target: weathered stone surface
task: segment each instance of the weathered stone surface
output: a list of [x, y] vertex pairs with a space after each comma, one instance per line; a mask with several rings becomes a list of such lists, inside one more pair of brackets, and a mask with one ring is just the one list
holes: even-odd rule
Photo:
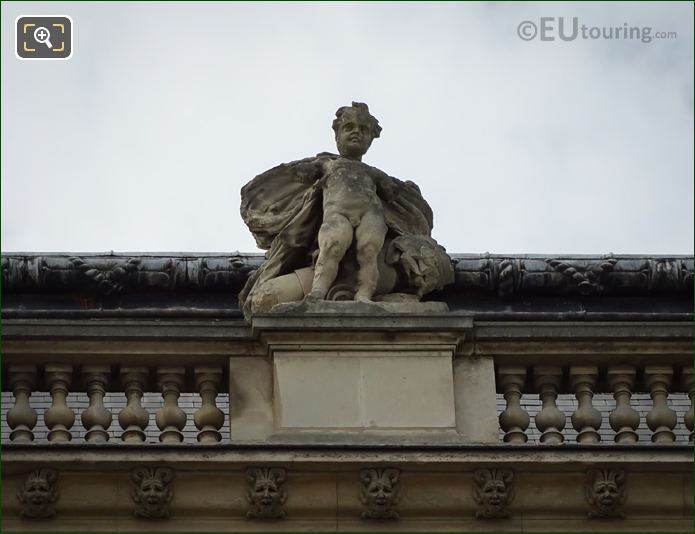
[[57, 479], [57, 474], [56, 470], [48, 468], [41, 468], [33, 471], [27, 476], [23, 484], [17, 491], [17, 498], [21, 506], [19, 513], [20, 517], [36, 519], [39, 518], [50, 518], [56, 515], [54, 504], [58, 500], [59, 494], [56, 483]]
[[592, 510], [588, 512], [588, 518], [620, 517], [624, 517], [621, 507], [624, 503], [626, 499], [626, 493], [624, 488], [625, 480], [625, 471], [621, 469], [593, 469], [588, 471], [589, 480], [586, 490], [586, 496]]
[[478, 518], [493, 519], [506, 518], [511, 517], [511, 513], [507, 508], [514, 498], [513, 482], [514, 474], [511, 469], [496, 469], [479, 469], [474, 472], [473, 499], [479, 506], [474, 515]]
[[[375, 137], [379, 137], [381, 128], [364, 103], [339, 108], [333, 124], [339, 155], [324, 154], [278, 166], [256, 177], [242, 188], [241, 216], [253, 234], [259, 247], [268, 250], [266, 262], [253, 274], [240, 294], [240, 306], [247, 318], [253, 313], [264, 313], [283, 302], [298, 300], [305, 296], [315, 300], [354, 300], [368, 302], [375, 296], [402, 294], [398, 298], [420, 299], [423, 295], [442, 288], [454, 280], [450, 258], [431, 236], [433, 221], [431, 209], [414, 183], [400, 181], [361, 161]], [[300, 273], [309, 268], [315, 271], [309, 275]]]
[[330, 353], [286, 352], [276, 351], [274, 355], [275, 377], [275, 408], [281, 428], [454, 428], [453, 384], [451, 354], [432, 351], [399, 355], [395, 353], [383, 355], [366, 351], [334, 356]]
[[166, 467], [140, 467], [133, 470], [131, 474], [131, 479], [133, 486], [131, 490], [131, 496], [135, 504], [134, 516], [146, 519], [168, 518], [170, 514], [170, 504], [173, 498], [173, 489], [172, 485], [173, 475], [173, 470]]
[[391, 468], [383, 469], [365, 469], [360, 472], [361, 485], [360, 490], [360, 500], [364, 507], [361, 517], [365, 519], [394, 520], [400, 518], [396, 508], [400, 500], [400, 473], [398, 469]]
[[246, 471], [249, 487], [246, 497], [250, 505], [246, 515], [250, 519], [284, 519], [286, 515], [283, 506], [287, 499], [284, 483], [287, 477], [286, 469], [277, 467], [249, 467]]
[[[221, 292], [238, 294], [248, 279], [265, 261], [262, 254], [230, 254], [202, 255], [193, 253], [180, 255], [158, 254], [129, 255], [121, 254], [46, 255], [27, 253], [1, 253], [2, 294], [45, 292], [49, 293], [72, 292], [107, 295], [142, 293], [153, 294], [183, 292], [198, 293]], [[451, 254], [456, 279], [446, 292], [470, 292], [508, 297], [530, 295], [551, 295], [624, 296], [678, 294], [686, 297], [692, 295], [694, 261], [692, 256], [673, 256], [651, 257], [626, 255], [560, 256], [552, 258], [536, 255], [507, 256], [503, 255]], [[307, 276], [299, 272], [297, 299], [303, 295], [302, 285], [309, 285], [314, 273], [310, 268]], [[93, 278], [77, 266], [73, 258], [79, 258], [95, 272]], [[597, 269], [608, 259], [615, 259], [611, 269]], [[126, 272], [122, 275], [119, 266]], [[95, 279], [101, 273], [103, 278]]]

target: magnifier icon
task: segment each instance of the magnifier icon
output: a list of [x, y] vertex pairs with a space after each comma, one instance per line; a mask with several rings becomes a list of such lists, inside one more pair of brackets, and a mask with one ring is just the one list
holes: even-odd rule
[[47, 28], [43, 27], [38, 27], [34, 32], [34, 37], [37, 42], [45, 44], [50, 50], [52, 47], [50, 40], [50, 32]]

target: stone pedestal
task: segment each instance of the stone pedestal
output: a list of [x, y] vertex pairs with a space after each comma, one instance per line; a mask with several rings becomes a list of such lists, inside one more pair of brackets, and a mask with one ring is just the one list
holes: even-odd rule
[[230, 358], [231, 441], [285, 441], [304, 440], [361, 442], [376, 438], [388, 441], [390, 436], [397, 441], [401, 436], [424, 441], [429, 439], [461, 441], [457, 430], [457, 406], [453, 363], [458, 345], [472, 326], [471, 318], [450, 314], [441, 303], [369, 304], [350, 302], [322, 302], [314, 305], [296, 304], [253, 319], [253, 331], [267, 349], [268, 360], [252, 357]]

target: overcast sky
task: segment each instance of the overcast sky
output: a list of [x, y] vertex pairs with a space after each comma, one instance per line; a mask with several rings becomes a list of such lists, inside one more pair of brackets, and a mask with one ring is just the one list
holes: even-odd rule
[[[451, 253], [586, 253], [689, 254], [693, 252], [693, 4], [688, 2], [551, 4], [284, 3], [2, 3], [2, 251], [84, 251], [256, 252], [255, 244], [239, 214], [239, 189], [254, 176], [280, 163], [335, 149], [331, 124], [336, 109], [354, 100], [366, 102], [384, 129], [363, 160], [398, 178], [416, 181], [435, 214], [434, 237]], [[19, 61], [14, 54], [14, 22], [17, 15], [70, 14], [74, 25], [74, 55], [67, 61]], [[540, 17], [575, 17], [588, 27], [648, 27], [677, 35], [645, 43], [637, 39], [522, 40], [516, 31], [524, 20], [540, 25]]]

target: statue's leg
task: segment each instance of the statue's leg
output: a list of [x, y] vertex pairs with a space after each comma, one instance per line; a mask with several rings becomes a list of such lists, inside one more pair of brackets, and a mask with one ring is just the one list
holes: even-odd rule
[[353, 228], [347, 218], [337, 212], [330, 214], [324, 214], [324, 220], [320, 228], [318, 236], [319, 252], [312, 286], [311, 297], [319, 299], [324, 299], [328, 291], [335, 280], [338, 272], [339, 263], [344, 256], [352, 241], [353, 233]]
[[363, 217], [360, 224], [355, 231], [357, 261], [359, 265], [359, 270], [357, 276], [357, 290], [354, 299], [359, 301], [369, 302], [374, 294], [379, 277], [377, 258], [380, 251], [383, 246], [387, 230], [387, 226], [381, 213], [375, 210], [367, 212]]

